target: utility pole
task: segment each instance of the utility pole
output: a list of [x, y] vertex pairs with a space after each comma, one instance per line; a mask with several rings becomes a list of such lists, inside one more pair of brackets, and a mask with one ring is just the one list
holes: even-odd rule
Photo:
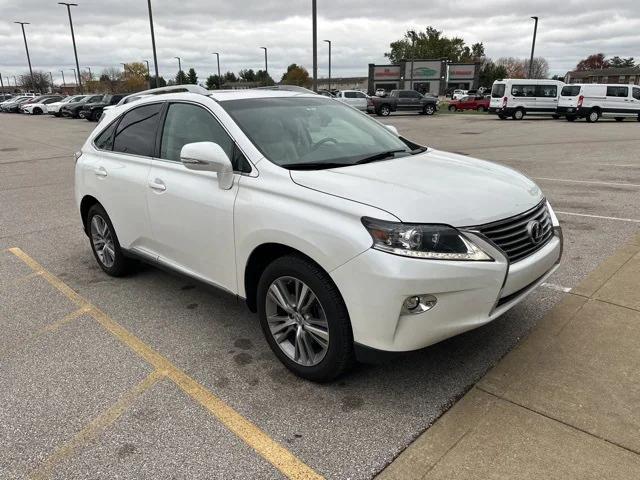
[[181, 65], [181, 58], [176, 56], [177, 57], [173, 57], [178, 60], [178, 63], [179, 69], [177, 77], [179, 84], [182, 84], [182, 76], [179, 74], [182, 72]]
[[156, 49], [154, 29], [152, 10], [151, 4], [151, 0], [148, 0], [148, 11], [149, 17], [152, 46], [154, 63], [155, 75], [155, 85], [156, 89], [159, 85], [158, 84], [159, 76], [158, 65]]
[[219, 84], [218, 87], [220, 88], [222, 84], [222, 79], [220, 69], [219, 54], [218, 52], [214, 52], [211, 54], [216, 55], [217, 59], [217, 63], [218, 79]]
[[259, 47], [259, 48], [264, 50], [265, 64], [265, 71], [268, 76], [268, 69], [267, 52], [268, 52], [267, 47]]
[[331, 92], [331, 52], [332, 44], [330, 40], [324, 40], [324, 42], [328, 43], [328, 91]]
[[312, 0], [312, 35], [313, 39], [312, 43], [313, 57], [313, 80], [312, 87], [314, 92], [317, 92], [317, 9], [316, 0]]
[[35, 93], [35, 84], [32, 69], [28, 47], [25, 30], [24, 25], [28, 25], [31, 23], [27, 22], [19, 22], [17, 21], [13, 23], [19, 24], [21, 25], [24, 41], [27, 58], [29, 67], [31, 83], [32, 88], [34, 93]]
[[[79, 64], [76, 45], [73, 25], [70, 7], [73, 6], [79, 6], [74, 3], [58, 2], [58, 4], [63, 5], [67, 7], [70, 26], [74, 51], [76, 66], [77, 71], [79, 77], [80, 71]], [[78, 85], [80, 93], [83, 93], [82, 85], [80, 79], [78, 79]]]
[[532, 43], [530, 61], [529, 67], [528, 78], [532, 78], [533, 74], [533, 66], [534, 54], [536, 38], [537, 31], [538, 21], [539, 20], [537, 16], [532, 16], [531, 18], [535, 20], [534, 27], [533, 39]]

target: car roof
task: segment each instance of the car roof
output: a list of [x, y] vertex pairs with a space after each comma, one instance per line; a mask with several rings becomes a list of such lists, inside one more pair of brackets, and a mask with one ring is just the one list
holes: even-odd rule
[[242, 99], [276, 98], [293, 97], [306, 97], [317, 98], [318, 95], [311, 93], [306, 93], [298, 91], [259, 89], [245, 89], [243, 90], [223, 90], [209, 91], [209, 96], [219, 102]]

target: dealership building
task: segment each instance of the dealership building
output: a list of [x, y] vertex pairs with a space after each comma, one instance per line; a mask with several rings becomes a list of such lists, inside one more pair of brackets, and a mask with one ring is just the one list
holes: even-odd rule
[[402, 60], [399, 64], [383, 65], [369, 64], [368, 85], [368, 94], [373, 95], [378, 88], [388, 91], [395, 89], [409, 89], [416, 90], [422, 93], [430, 93], [436, 95], [444, 95], [447, 89], [454, 88], [467, 89], [477, 89], [479, 85], [479, 79], [480, 63], [463, 64], [459, 63], [452, 63], [442, 59], [440, 60]]

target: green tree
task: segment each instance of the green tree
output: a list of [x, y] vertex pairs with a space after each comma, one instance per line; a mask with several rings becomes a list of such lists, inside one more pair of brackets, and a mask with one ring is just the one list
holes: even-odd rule
[[624, 59], [616, 55], [609, 60], [608, 61], [611, 67], [619, 68], [630, 67], [634, 67], [635, 65], [635, 61], [633, 57], [625, 58]]
[[281, 83], [291, 85], [296, 85], [306, 87], [310, 86], [311, 82], [308, 71], [303, 67], [296, 65], [298, 64], [293, 63], [287, 67], [287, 72], [282, 76]]
[[442, 58], [447, 59], [453, 62], [469, 62], [484, 55], [484, 45], [481, 43], [474, 44], [470, 47], [466, 45], [463, 39], [458, 37], [448, 38], [440, 31], [433, 27], [429, 26], [422, 32], [417, 32], [413, 30], [407, 31], [402, 39], [395, 41], [390, 44], [390, 51], [384, 54], [393, 64], [405, 59], [417, 58], [424, 59], [438, 59]]
[[234, 73], [230, 71], [229, 71], [224, 74], [224, 81], [227, 82], [237, 82], [238, 80], [238, 79]]
[[244, 70], [240, 70], [239, 75], [242, 80], [248, 82], [255, 82], [256, 80], [256, 75], [253, 69], [242, 69]]
[[157, 85], [155, 77], [151, 77], [150, 82], [150, 88], [158, 88], [167, 86], [167, 82], [161, 75], [160, 77], [159, 75]]
[[260, 83], [260, 85], [265, 86], [271, 86], [275, 84], [275, 83], [271, 76], [269, 75], [267, 71], [262, 70], [258, 70], [256, 73], [255, 77], [256, 81]]
[[507, 78], [507, 72], [504, 66], [495, 64], [491, 59], [487, 59], [482, 66], [479, 73], [479, 82], [480, 86], [487, 87], [491, 87], [496, 79], [497, 80]]
[[184, 84], [188, 83], [186, 73], [185, 75], [184, 71], [180, 70], [177, 74], [175, 78], [175, 83], [178, 84]]
[[211, 75], [207, 78], [206, 83], [206, 88], [210, 90], [217, 89], [221, 88], [223, 81], [222, 83], [222, 78], [217, 75]]
[[186, 83], [193, 84], [197, 84], [198, 77], [194, 68], [190, 68], [187, 74], [187, 79]]

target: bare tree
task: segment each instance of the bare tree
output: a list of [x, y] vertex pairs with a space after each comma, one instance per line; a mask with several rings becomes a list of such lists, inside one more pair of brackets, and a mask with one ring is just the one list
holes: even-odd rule
[[42, 71], [33, 70], [33, 86], [32, 83], [31, 76], [29, 72], [27, 72], [18, 76], [18, 80], [21, 87], [26, 90], [33, 90], [35, 94], [35, 92], [41, 92], [45, 93], [49, 91], [49, 87], [51, 86], [50, 78], [49, 74]]
[[[507, 78], [527, 78], [529, 74], [529, 60], [512, 57], [504, 57], [497, 60], [496, 65], [504, 67], [507, 73]], [[549, 68], [547, 60], [542, 57], [534, 57], [533, 61], [532, 78], [548, 78]]]
[[[542, 57], [534, 57], [533, 62], [533, 67], [531, 70], [531, 78], [537, 79], [541, 79], [548, 78], [549, 72], [549, 67], [548, 63], [546, 59]], [[527, 75], [529, 71], [529, 60], [525, 60], [523, 63], [523, 68]]]

